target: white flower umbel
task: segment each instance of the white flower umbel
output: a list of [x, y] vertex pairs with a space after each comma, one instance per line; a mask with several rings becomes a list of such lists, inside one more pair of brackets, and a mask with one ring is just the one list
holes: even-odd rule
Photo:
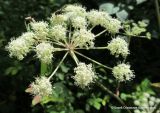
[[107, 48], [111, 53], [111, 54], [116, 56], [117, 57], [120, 55], [124, 56], [122, 57], [127, 57], [127, 56], [129, 53], [128, 44], [125, 40], [120, 37], [116, 37], [118, 38], [113, 38], [108, 44]]
[[87, 29], [81, 29], [76, 31], [75, 31], [72, 38], [73, 45], [76, 47], [78, 46], [79, 47], [93, 47], [94, 45], [94, 41], [95, 37], [94, 39], [95, 35], [91, 33], [92, 32], [85, 30]]
[[110, 17], [111, 18], [108, 14], [108, 13], [100, 11], [95, 10], [91, 10], [91, 11], [87, 13], [87, 17], [89, 21], [93, 26], [101, 25], [105, 24], [103, 23], [109, 21]]
[[32, 22], [31, 25], [32, 30], [34, 31], [37, 37], [37, 39], [44, 40], [47, 38], [48, 32], [48, 23], [47, 23], [43, 21], [38, 21], [40, 22]]
[[75, 28], [82, 28], [80, 29], [86, 28], [87, 22], [85, 18], [81, 17], [76, 17], [71, 19], [73, 20], [70, 22], [72, 22], [72, 26]]
[[35, 50], [37, 54], [37, 56], [42, 62], [47, 64], [51, 63], [53, 57], [53, 53], [52, 52], [54, 51], [54, 47], [49, 43], [43, 42], [37, 45]]
[[114, 34], [119, 32], [119, 28], [120, 30], [122, 28], [121, 23], [119, 20], [112, 18], [108, 19], [110, 20], [105, 20], [102, 25], [103, 27], [107, 29], [109, 33]]
[[79, 5], [67, 5], [64, 9], [63, 11], [66, 13], [70, 13], [70, 16], [78, 16], [85, 17], [87, 13], [86, 14], [86, 9], [83, 7]]
[[53, 26], [58, 25], [66, 25], [66, 22], [68, 18], [66, 15], [62, 14], [57, 14], [59, 15], [53, 14], [52, 15], [50, 19], [50, 21]]
[[[144, 94], [140, 94], [142, 95], [140, 96], [135, 97], [134, 104], [135, 105], [139, 107], [143, 107], [143, 109], [134, 110], [134, 113], [152, 113], [157, 106], [159, 103], [160, 105], [160, 99], [153, 96], [146, 92], [142, 93]], [[157, 110], [156, 113], [160, 113], [160, 110]], [[135, 96], [134, 94], [133, 96]]]
[[116, 65], [118, 66], [113, 67], [112, 71], [113, 75], [117, 80], [121, 82], [130, 80], [135, 77], [134, 72], [130, 69], [130, 65], [128, 64], [121, 63], [121, 64]]
[[34, 96], [38, 96], [37, 95], [41, 97], [43, 97], [48, 96], [52, 94], [52, 85], [48, 78], [47, 78], [43, 76], [41, 77], [37, 77], [35, 81], [36, 82], [31, 83], [31, 87], [30, 85], [31, 89], [31, 94], [33, 94]]
[[27, 54], [30, 50], [31, 45], [29, 44], [28, 43], [25, 39], [20, 37], [21, 38], [13, 39], [11, 41], [6, 48], [9, 52], [11, 57], [16, 57], [17, 59], [21, 60], [25, 57], [24, 56], [28, 55]]
[[53, 26], [50, 30], [50, 35], [51, 39], [58, 41], [63, 40], [67, 39], [66, 38], [66, 28], [61, 25], [55, 25], [57, 26]]
[[73, 78], [74, 78], [75, 82], [76, 85], [82, 88], [84, 88], [88, 86], [89, 86], [89, 84], [93, 83], [95, 78], [96, 78], [96, 76], [94, 72], [91, 64], [85, 65], [87, 64], [80, 62], [82, 63], [79, 63], [77, 67], [74, 69], [75, 75]]

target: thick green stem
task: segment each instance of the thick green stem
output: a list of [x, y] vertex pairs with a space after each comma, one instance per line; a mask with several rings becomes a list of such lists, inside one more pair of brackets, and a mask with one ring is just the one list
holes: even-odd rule
[[40, 73], [42, 75], [44, 75], [47, 71], [47, 64], [46, 64], [42, 62], [41, 61]]
[[[124, 100], [122, 100], [116, 95], [106, 87], [102, 84], [98, 82], [95, 83], [99, 86], [99, 87], [105, 91], [111, 96], [117, 100], [123, 107], [127, 107], [125, 103], [122, 101]], [[128, 109], [125, 110], [129, 113], [133, 113]]]
[[76, 65], [78, 65], [79, 61], [74, 52], [75, 51], [70, 51], [70, 54], [74, 61], [75, 61]]
[[57, 71], [62, 63], [64, 61], [68, 54], [68, 52], [67, 52], [62, 59], [58, 65], [49, 77], [48, 79], [50, 80]]
[[112, 70], [112, 68], [108, 67], [109, 66], [103, 65], [103, 64], [96, 61], [80, 53], [76, 51], [75, 52], [75, 53], [91, 61], [92, 62], [97, 64], [107, 69]]

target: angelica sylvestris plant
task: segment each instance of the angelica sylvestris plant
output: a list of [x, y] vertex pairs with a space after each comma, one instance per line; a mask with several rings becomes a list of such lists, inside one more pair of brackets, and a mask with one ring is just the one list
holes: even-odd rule
[[[39, 96], [42, 98], [45, 96], [49, 96], [52, 92], [53, 87], [51, 84], [51, 78], [53, 77], [63, 61], [69, 56], [70, 54], [77, 66], [75, 66], [74, 71], [75, 75], [72, 77], [76, 86], [78, 86], [83, 89], [88, 87], [91, 83], [96, 84], [98, 81], [98, 77], [96, 73], [92, 64], [87, 64], [84, 62], [79, 60], [77, 56], [81, 56], [88, 60], [92, 63], [99, 65], [111, 71], [113, 75], [118, 82], [125, 82], [129, 81], [135, 77], [134, 73], [129, 64], [124, 62], [125, 60], [121, 61], [121, 63], [117, 63], [114, 67], [110, 67], [103, 64], [90, 58], [79, 52], [80, 48], [82, 50], [84, 49], [89, 51], [90, 49], [97, 51], [100, 49], [107, 49], [110, 53], [116, 57], [122, 57], [124, 60], [130, 54], [129, 47], [129, 43], [125, 40], [129, 37], [119, 35], [119, 30], [124, 28], [121, 23], [118, 19], [111, 17], [108, 13], [101, 11], [96, 10], [86, 11], [86, 8], [79, 5], [67, 5], [57, 12], [53, 13], [48, 21], [38, 21], [32, 20], [28, 25], [28, 31], [20, 36], [12, 39], [6, 48], [9, 52], [9, 55], [23, 61], [24, 56], [25, 58], [29, 52], [35, 52], [36, 56], [40, 62], [47, 64], [52, 64], [54, 55], [55, 52], [60, 51], [65, 52], [64, 56], [53, 72], [48, 78], [43, 76], [44, 77], [37, 77], [35, 82], [31, 83], [29, 92], [35, 96]], [[104, 33], [110, 34], [113, 38], [107, 43], [105, 47], [96, 47], [95, 44], [97, 38]], [[104, 30], [96, 34], [92, 31], [97, 26], [101, 26]], [[115, 98], [123, 104], [118, 96]], [[104, 89], [102, 84], [98, 83], [101, 88]], [[114, 97], [116, 96], [112, 93], [109, 93]], [[104, 37], [104, 39], [108, 37]]]

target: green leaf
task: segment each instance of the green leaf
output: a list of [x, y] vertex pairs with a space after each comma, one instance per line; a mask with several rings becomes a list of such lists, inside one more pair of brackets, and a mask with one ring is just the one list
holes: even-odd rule
[[155, 94], [153, 90], [151, 88], [151, 83], [148, 79], [144, 79], [141, 83], [140, 86], [137, 87], [137, 91], [146, 92], [150, 94]]
[[10, 67], [6, 69], [5, 74], [7, 75], [11, 74], [9, 75], [15, 75], [19, 72], [18, 71], [22, 69], [22, 67], [20, 66], [16, 66], [14, 67]]
[[84, 111], [79, 109], [80, 110], [76, 110], [75, 113], [86, 113]]
[[116, 14], [117, 17], [122, 21], [126, 20], [128, 16], [128, 12], [125, 10], [123, 10], [117, 13]]
[[152, 83], [151, 86], [155, 87], [160, 89], [160, 82], [156, 83]]
[[89, 104], [98, 110], [101, 108], [101, 104], [103, 100], [100, 98], [92, 98], [88, 100]]
[[136, 0], [137, 4], [138, 5], [148, 0]]
[[96, 101], [93, 105], [98, 111], [101, 107], [101, 104], [97, 102]]
[[111, 109], [111, 112], [114, 113], [121, 113], [121, 110], [119, 109]]
[[105, 106], [107, 102], [111, 101], [110, 100], [110, 96], [107, 95], [107, 97], [106, 95], [102, 101], [102, 105]]
[[160, 93], [160, 82], [156, 83], [152, 83], [151, 85], [154, 90], [158, 93]]
[[57, 71], [56, 75], [60, 80], [64, 80], [64, 73], [58, 73]]
[[120, 97], [122, 98], [120, 99], [126, 100], [127, 99], [127, 95], [125, 93], [121, 93]]
[[69, 67], [67, 67], [63, 62], [60, 67], [62, 71], [62, 72], [67, 73], [69, 69]]
[[133, 10], [134, 8], [134, 6], [130, 5], [129, 4], [128, 9]]
[[110, 14], [114, 14], [119, 11], [119, 7], [114, 7], [114, 4], [110, 3], [103, 3], [105, 4], [101, 4], [99, 8], [100, 10], [105, 11]]
[[151, 33], [147, 32], [146, 35], [147, 39], [151, 39]]
[[133, 96], [129, 94], [121, 93], [120, 97], [122, 97], [120, 98], [126, 101], [128, 97], [129, 98], [132, 98]]

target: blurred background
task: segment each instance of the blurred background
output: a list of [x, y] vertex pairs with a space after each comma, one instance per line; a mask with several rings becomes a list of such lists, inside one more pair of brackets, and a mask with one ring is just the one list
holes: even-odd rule
[[[62, 65], [58, 73], [58, 77], [55, 81], [55, 85], [58, 89], [55, 89], [55, 97], [49, 100], [49, 99], [40, 104], [33, 107], [31, 104], [32, 100], [32, 96], [24, 92], [28, 86], [40, 72], [40, 63], [34, 59], [30, 55], [22, 61], [18, 61], [15, 59], [9, 57], [8, 52], [6, 52], [5, 47], [12, 37], [16, 37], [20, 35], [26, 31], [25, 24], [25, 18], [30, 16], [37, 20], [46, 20], [52, 15], [50, 14], [63, 6], [67, 4], [72, 4], [76, 3], [81, 4], [87, 8], [87, 10], [94, 9], [100, 9], [106, 11], [114, 17], [118, 18], [123, 21], [132, 20], [136, 23], [140, 20], [144, 20], [149, 23], [147, 29], [151, 34], [151, 40], [143, 38], [136, 37], [132, 38], [130, 46], [131, 54], [126, 61], [129, 61], [135, 71], [136, 77], [131, 83], [126, 83], [122, 84], [121, 92], [126, 93], [134, 92], [136, 90], [137, 86], [141, 85], [147, 88], [142, 90], [152, 90], [155, 92], [155, 96], [160, 96], [160, 84], [156, 85], [156, 87], [148, 86], [148, 84], [155, 83], [160, 83], [160, 14], [158, 13], [160, 1], [156, 0], [0, 0], [0, 113], [120, 113], [123, 111], [113, 111], [109, 108], [111, 99], [113, 104], [117, 104], [115, 100], [111, 98], [104, 92], [100, 91], [96, 86], [91, 90], [84, 91], [77, 88], [73, 85], [73, 80], [64, 76], [67, 72], [68, 75], [73, 73], [71, 62], [69, 61]], [[104, 58], [104, 51], [96, 52], [91, 51], [85, 54], [87, 54], [101, 62], [106, 62], [106, 58], [112, 66], [113, 61], [114, 63], [113, 57]], [[110, 84], [109, 88], [115, 87], [106, 76], [107, 82], [104, 84]], [[103, 75], [109, 74], [103, 69], [99, 69], [98, 72]], [[103, 43], [103, 41], [99, 39], [99, 43]], [[56, 56], [62, 56], [59, 52]], [[127, 103], [132, 104], [132, 101]], [[54, 61], [58, 62], [58, 59]]]

